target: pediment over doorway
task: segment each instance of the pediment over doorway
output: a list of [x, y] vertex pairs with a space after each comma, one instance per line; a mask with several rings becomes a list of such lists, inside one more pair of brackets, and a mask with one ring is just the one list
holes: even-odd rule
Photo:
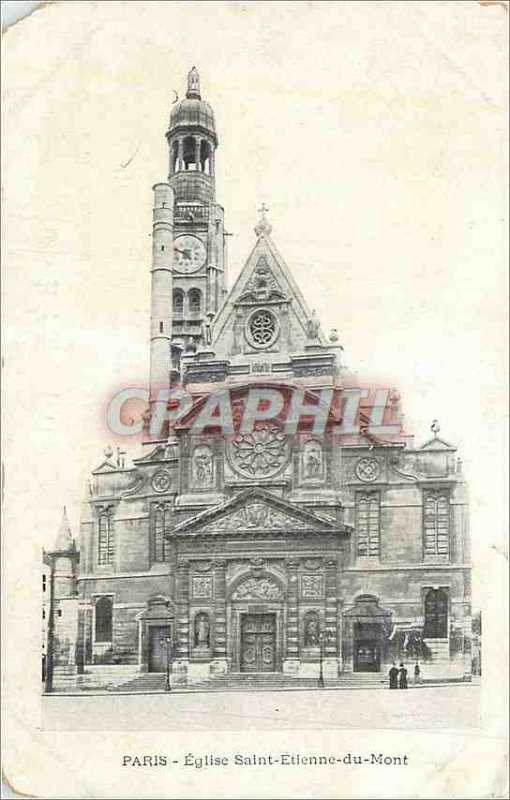
[[365, 594], [357, 597], [354, 602], [354, 605], [343, 613], [345, 618], [351, 618], [357, 621], [378, 622], [391, 616], [391, 612], [381, 607], [378, 599], [375, 595]]
[[229, 534], [236, 535], [240, 533], [262, 531], [294, 533], [292, 532], [316, 532], [347, 533], [347, 528], [326, 515], [313, 513], [307, 509], [299, 508], [286, 501], [276, 497], [267, 491], [256, 488], [243, 491], [228, 501], [182, 522], [173, 529], [172, 534]]
[[164, 624], [173, 620], [174, 618], [174, 611], [171, 601], [167, 598], [161, 595], [156, 595], [148, 600], [146, 609], [140, 613], [137, 619], [144, 621], [156, 620], [160, 621]]

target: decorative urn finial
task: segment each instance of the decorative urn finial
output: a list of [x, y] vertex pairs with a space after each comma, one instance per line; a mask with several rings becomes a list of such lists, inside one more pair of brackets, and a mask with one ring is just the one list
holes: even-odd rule
[[114, 451], [111, 445], [107, 445], [104, 449], [104, 454], [106, 458], [106, 463], [112, 466], [115, 466], [115, 462], [113, 460]]
[[434, 419], [430, 428], [434, 435], [434, 438], [437, 438], [440, 431], [440, 427], [439, 423], [437, 419]]

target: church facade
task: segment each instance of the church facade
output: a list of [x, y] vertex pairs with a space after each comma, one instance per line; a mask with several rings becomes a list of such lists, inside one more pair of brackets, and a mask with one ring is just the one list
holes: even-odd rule
[[[398, 391], [369, 390], [349, 381], [336, 331], [326, 337], [274, 243], [263, 206], [252, 251], [230, 291], [227, 286], [224, 213], [215, 196], [217, 134], [213, 110], [201, 97], [198, 72], [189, 72], [186, 97], [173, 107], [168, 131], [169, 179], [154, 186], [151, 282], [151, 390], [140, 457], [127, 465], [108, 448], [103, 462], [92, 473], [76, 542], [65, 519], [53, 552], [45, 554], [45, 645], [54, 687], [128, 687], [153, 676], [156, 682], [169, 671], [173, 686], [210, 685], [260, 676], [268, 683], [309, 682], [321, 677], [327, 683], [383, 677], [394, 660], [420, 664], [423, 679], [468, 679], [471, 671], [471, 612], [467, 493], [456, 448], [441, 437], [436, 423], [428, 440], [418, 445], [403, 432]], [[189, 401], [184, 412], [169, 425], [170, 393], [177, 388]], [[166, 422], [154, 431], [154, 419]]]

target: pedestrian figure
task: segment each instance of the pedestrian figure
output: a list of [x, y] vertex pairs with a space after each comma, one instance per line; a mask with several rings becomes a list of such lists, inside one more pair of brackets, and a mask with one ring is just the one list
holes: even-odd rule
[[401, 662], [399, 672], [399, 689], [407, 689], [408, 685], [407, 678], [408, 672], [403, 663]]
[[394, 661], [389, 671], [389, 689], [398, 689], [398, 677], [399, 671], [396, 665]]
[[421, 675], [419, 663], [418, 662], [415, 664], [414, 671], [414, 684], [418, 684], [421, 683]]

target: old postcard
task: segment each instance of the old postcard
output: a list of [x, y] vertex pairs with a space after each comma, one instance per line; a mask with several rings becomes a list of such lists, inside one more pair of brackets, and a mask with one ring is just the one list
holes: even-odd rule
[[508, 2], [84, 2], [43, 3], [4, 31], [4, 473], [4, 780], [16, 796], [93, 798], [465, 798], [506, 797], [507, 677], [506, 407], [507, 61]]

